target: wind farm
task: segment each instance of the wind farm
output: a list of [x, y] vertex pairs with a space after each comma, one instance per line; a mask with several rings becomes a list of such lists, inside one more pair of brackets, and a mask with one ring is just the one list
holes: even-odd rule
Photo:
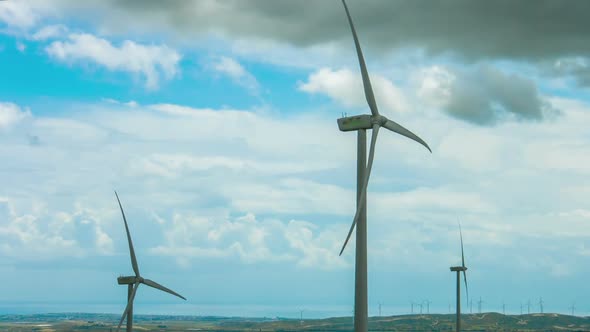
[[582, 1], [482, 2], [459, 0], [453, 2], [333, 0], [310, 2], [296, 0], [143, 1], [1, 0], [0, 9], [0, 331], [267, 331], [590, 331], [587, 276], [590, 272], [589, 188], [590, 59], [588, 43], [590, 3]]

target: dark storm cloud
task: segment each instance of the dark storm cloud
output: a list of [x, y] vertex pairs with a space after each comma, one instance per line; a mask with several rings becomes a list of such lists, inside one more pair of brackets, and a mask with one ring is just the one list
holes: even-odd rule
[[[349, 6], [363, 42], [368, 47], [384, 51], [399, 47], [421, 47], [433, 54], [452, 52], [472, 60], [492, 58], [539, 59], [585, 54], [590, 53], [588, 14], [590, 10], [590, 1], [580, 0], [520, 0], [473, 1], [469, 0], [445, 0], [441, 1], [421, 0], [404, 1], [390, 0], [349, 0]], [[186, 38], [192, 38], [202, 32], [218, 31], [233, 37], [260, 37], [286, 42], [303, 47], [335, 40], [349, 42], [350, 34], [341, 2], [337, 0], [305, 1], [287, 0], [229, 0], [223, 1], [201, 0], [197, 1], [189, 0], [163, 1], [159, 0], [89, 0], [84, 2], [71, 0], [53, 0], [60, 9], [83, 9], [87, 16], [105, 24], [112, 29], [126, 31], [134, 27], [160, 29], [164, 27], [172, 28]], [[98, 15], [97, 7], [108, 10], [108, 14]]]
[[450, 87], [450, 97], [444, 109], [451, 116], [480, 125], [492, 125], [507, 120], [529, 120], [533, 121], [542, 120], [549, 112], [556, 112], [548, 103], [542, 100], [533, 81], [513, 74], [508, 74], [491, 67], [483, 66], [472, 72], [458, 74]]
[[549, 66], [549, 73], [553, 75], [568, 76], [573, 77], [579, 85], [586, 88], [590, 87], [590, 58], [574, 57], [576, 58], [566, 58], [557, 60], [553, 65]]

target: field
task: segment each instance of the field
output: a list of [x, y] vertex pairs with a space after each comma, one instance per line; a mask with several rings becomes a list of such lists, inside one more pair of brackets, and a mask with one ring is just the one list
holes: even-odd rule
[[[136, 315], [134, 327], [134, 331], [219, 331], [228, 332], [247, 331], [256, 332], [335, 331], [352, 331], [352, 317], [347, 317], [307, 320], [280, 318], [199, 317], [195, 316], [156, 316]], [[552, 314], [504, 315], [496, 313], [484, 313], [480, 314], [464, 314], [462, 330], [467, 331], [590, 331], [590, 320], [586, 317]], [[107, 331], [115, 330], [119, 315], [84, 314], [72, 313], [70, 314], [17, 315], [0, 315], [0, 330], [9, 332], [24, 331]], [[369, 327], [370, 331], [454, 331], [454, 315], [429, 314], [431, 315], [407, 315], [370, 318]]]

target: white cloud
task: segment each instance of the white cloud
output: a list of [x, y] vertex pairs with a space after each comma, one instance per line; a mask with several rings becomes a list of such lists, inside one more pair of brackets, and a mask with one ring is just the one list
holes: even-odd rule
[[[127, 251], [112, 188], [125, 193], [124, 204], [130, 218], [148, 220], [143, 232], [133, 232], [137, 250], [151, 250], [155, 262], [173, 257], [183, 268], [192, 269], [204, 262], [221, 261], [237, 267], [269, 263], [309, 270], [349, 269], [354, 258], [354, 242], [342, 257], [337, 256], [354, 213], [355, 135], [342, 135], [329, 115], [305, 114], [281, 118], [268, 111], [199, 109], [170, 104], [141, 105], [109, 101], [96, 105], [84, 105], [66, 118], [31, 117], [28, 129], [43, 144], [33, 147], [17, 137], [23, 132], [13, 131], [0, 142], [1, 169], [11, 170], [0, 174], [5, 189], [0, 194], [14, 201], [5, 211], [16, 211], [18, 222], [12, 217], [2, 225], [5, 235], [20, 240], [4, 243], [4, 255], [11, 257], [35, 235], [40, 243], [52, 247], [44, 257], [60, 257], [61, 251], [79, 249], [85, 255], [105, 256]], [[549, 237], [575, 245], [589, 235], [583, 212], [586, 182], [580, 172], [560, 173], [544, 161], [553, 153], [536, 148], [551, 141], [559, 147], [584, 137], [588, 105], [558, 101], [566, 113], [552, 123], [506, 124], [484, 129], [436, 114], [426, 121], [422, 115], [403, 114], [404, 121], [431, 134], [433, 155], [390, 138], [380, 141], [368, 197], [369, 215], [370, 258], [379, 262], [379, 266], [395, 265], [423, 269], [456, 262], [456, 220], [460, 218], [472, 260], [493, 266], [502, 263], [518, 268], [519, 260], [529, 252], [493, 256], [494, 251], [510, 252], [524, 241], [529, 248], [541, 248]], [[35, 208], [28, 208], [30, 196], [44, 202]], [[559, 257], [559, 247], [552, 252], [552, 259]], [[586, 255], [577, 246], [574, 255]], [[49, 221], [52, 232], [44, 233]]]
[[46, 234], [39, 229], [36, 218], [29, 215], [14, 218], [10, 225], [0, 227], [0, 236], [5, 239], [2, 249], [2, 254], [8, 257], [12, 257], [34, 259], [50, 259], [60, 255], [69, 256], [73, 256], [80, 255], [75, 240], [69, 239], [65, 239], [57, 234]]
[[46, 52], [52, 57], [59, 61], [67, 62], [88, 61], [95, 63], [112, 71], [121, 71], [142, 75], [145, 79], [145, 86], [149, 89], [156, 89], [162, 79], [170, 80], [179, 73], [179, 62], [182, 57], [177, 51], [165, 45], [144, 45], [128, 40], [123, 41], [120, 46], [115, 46], [108, 40], [89, 34], [72, 33], [68, 37], [68, 41], [55, 41], [46, 47]]
[[416, 75], [419, 82], [417, 95], [428, 103], [429, 103], [435, 106], [441, 107], [445, 105], [450, 101], [451, 95], [451, 89], [453, 82], [456, 78], [454, 74], [442, 66], [435, 65], [430, 67], [420, 69]]
[[167, 177], [177, 177], [187, 173], [193, 173], [219, 170], [237, 172], [244, 174], [262, 173], [271, 175], [284, 174], [294, 174], [315, 171], [327, 170], [337, 167], [333, 164], [322, 162], [315, 162], [300, 164], [293, 163], [288, 161], [282, 162], [258, 160], [252, 160], [241, 158], [231, 158], [223, 156], [195, 156], [187, 154], [155, 154], [138, 160], [136, 165], [137, 171]]
[[260, 87], [258, 82], [254, 76], [249, 72], [238, 62], [234, 59], [224, 56], [222, 56], [215, 60], [211, 65], [212, 69], [217, 72], [227, 76], [235, 82], [236, 84], [240, 85], [249, 90], [251, 94], [258, 95]]
[[[335, 70], [327, 68], [323, 68], [310, 75], [307, 82], [299, 84], [299, 90], [310, 93], [319, 93], [324, 94], [348, 107], [361, 107], [367, 105], [365, 97], [360, 73], [353, 72], [347, 69]], [[371, 81], [378, 106], [385, 115], [391, 112], [407, 112], [409, 109], [408, 102], [402, 91], [386, 78], [378, 75], [372, 74]]]
[[190, 264], [191, 260], [201, 258], [226, 258], [237, 257], [245, 264], [292, 262], [306, 268], [334, 269], [347, 266], [344, 260], [338, 257], [335, 248], [336, 243], [334, 236], [330, 236], [330, 247], [326, 248], [325, 233], [321, 232], [314, 236], [312, 229], [316, 230], [317, 226], [307, 222], [291, 221], [287, 223], [276, 220], [259, 220], [251, 213], [232, 220], [226, 217], [194, 217], [175, 214], [170, 222], [162, 223], [163, 230], [166, 240], [165, 244], [152, 248], [151, 252], [155, 254], [175, 257], [178, 263], [185, 267]]
[[0, 22], [2, 22], [10, 27], [22, 29], [27, 29], [32, 27], [36, 24], [40, 17], [38, 12], [26, 1], [0, 1]]
[[49, 39], [53, 39], [65, 37], [68, 31], [67, 27], [61, 24], [51, 25], [45, 26], [34, 33], [31, 37], [33, 40], [40, 41], [44, 41]]
[[16, 43], [16, 47], [19, 52], [24, 53], [24, 52], [26, 49], [26, 45], [20, 41]]
[[0, 129], [4, 129], [9, 128], [14, 125], [18, 123], [24, 119], [31, 116], [30, 109], [23, 109], [14, 103], [10, 103], [0, 102]]
[[314, 236], [314, 230], [317, 234], [318, 227], [313, 223], [292, 220], [288, 224], [285, 236], [291, 247], [300, 251], [303, 255], [301, 259], [297, 262], [298, 266], [327, 270], [343, 268], [349, 267], [349, 264], [345, 261], [343, 257], [338, 256], [338, 251], [341, 244], [340, 233], [329, 231], [319, 232], [318, 236]]

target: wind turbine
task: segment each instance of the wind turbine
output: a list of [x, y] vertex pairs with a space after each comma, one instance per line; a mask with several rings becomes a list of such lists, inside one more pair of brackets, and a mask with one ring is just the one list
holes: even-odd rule
[[429, 314], [429, 306], [432, 302], [429, 300], [425, 300], [424, 303], [426, 303], [427, 309], [427, 314]]
[[505, 316], [505, 304], [503, 300], [502, 305], [503, 316], [504, 314]]
[[478, 310], [481, 315], [481, 308], [482, 308], [481, 304], [485, 302], [481, 300], [481, 296], [478, 302]]
[[133, 316], [133, 302], [138, 286], [142, 284], [161, 290], [186, 300], [183, 296], [151, 280], [141, 277], [139, 270], [137, 261], [128, 226], [124, 212], [117, 193], [115, 193], [123, 218], [125, 226], [129, 247], [132, 266], [135, 274], [134, 276], [122, 276], [117, 278], [118, 285], [128, 285], [128, 302], [117, 328], [117, 332], [120, 330], [123, 320], [127, 319], [126, 332], [132, 332]]
[[542, 297], [541, 297], [539, 301], [540, 311], [541, 315], [543, 312], [543, 302], [544, 304]]
[[531, 306], [530, 298], [527, 302], [527, 314], [530, 314], [530, 304]]
[[[355, 275], [355, 316], [354, 331], [359, 332], [368, 332], [367, 256], [366, 209], [366, 192], [374, 158], [376, 141], [379, 129], [383, 127], [417, 142], [421, 144], [431, 151], [428, 145], [419, 137], [407, 129], [392, 120], [388, 119], [379, 113], [361, 48], [346, 2], [342, 0], [354, 41], [360, 68], [366, 100], [371, 111], [371, 115], [366, 115], [344, 117], [337, 120], [340, 131], [357, 131], [357, 207], [354, 219], [339, 255], [343, 252], [357, 223], [358, 225], [356, 232]], [[366, 160], [366, 129], [372, 129], [371, 141], [367, 165]]]
[[576, 308], [575, 305], [575, 301], [570, 308], [569, 306], [568, 309], [571, 309], [572, 315], [573, 316], [574, 316], [575, 308]]
[[462, 271], [463, 273], [464, 280], [466, 291], [466, 297], [468, 300], [468, 289], [466, 276], [466, 272], [467, 268], [465, 265], [463, 246], [462, 235], [461, 227], [459, 222], [461, 249], [462, 266], [458, 266], [450, 267], [450, 270], [457, 273], [456, 278], [456, 295], [457, 293], [456, 300], [456, 331], [459, 332], [461, 327], [461, 309], [460, 290], [461, 286], [460, 279], [461, 281], [460, 275]]

